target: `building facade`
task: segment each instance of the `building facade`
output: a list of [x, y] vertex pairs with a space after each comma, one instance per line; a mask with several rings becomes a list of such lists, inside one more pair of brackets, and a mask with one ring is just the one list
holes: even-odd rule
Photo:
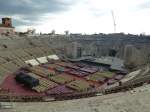
[[11, 35], [15, 34], [15, 29], [12, 25], [12, 23], [11, 18], [2, 18], [2, 24], [0, 24], [0, 35]]

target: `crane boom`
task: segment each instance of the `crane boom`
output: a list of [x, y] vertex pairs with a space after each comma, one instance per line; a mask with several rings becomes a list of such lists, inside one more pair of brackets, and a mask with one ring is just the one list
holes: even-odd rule
[[114, 26], [114, 33], [116, 33], [116, 23], [113, 10], [111, 10], [112, 17]]

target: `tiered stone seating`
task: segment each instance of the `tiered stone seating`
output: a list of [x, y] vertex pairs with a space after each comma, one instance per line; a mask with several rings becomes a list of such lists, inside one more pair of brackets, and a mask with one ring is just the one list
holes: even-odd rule
[[36, 51], [34, 53], [36, 57], [40, 57], [45, 56], [44, 52], [41, 48], [40, 50], [40, 47], [37, 47], [32, 50]]
[[[0, 38], [1, 42], [0, 40], [0, 76], [10, 73], [12, 73], [19, 69], [21, 67], [26, 66], [26, 61], [33, 60], [33, 59], [37, 61], [37, 63], [39, 63], [38, 58], [45, 57], [47, 60], [47, 56], [53, 54], [53, 51], [48, 47], [49, 43], [49, 38], [48, 38], [45, 40], [42, 39], [44, 38], [32, 38], [24, 36], [25, 37], [8, 37]], [[49, 77], [50, 71], [48, 74], [48, 70], [44, 70], [40, 75], [47, 74]]]
[[147, 74], [140, 74], [132, 79], [122, 84], [125, 85], [131, 85], [142, 82], [150, 81], [150, 73], [145, 73]]
[[[3, 61], [5, 63], [9, 61], [10, 61], [17, 65], [18, 66], [23, 66], [24, 64], [23, 60], [15, 55], [13, 52], [9, 51], [2, 51], [4, 52], [0, 52], [0, 56], [2, 57], [1, 61]], [[18, 52], [18, 54], [19, 54], [19, 53]]]
[[0, 57], [0, 64], [6, 63], [7, 61], [3, 58]]
[[8, 62], [1, 65], [1, 66], [10, 71], [13, 72], [17, 71], [20, 67], [15, 64], [12, 62]]
[[25, 51], [29, 54], [30, 54], [35, 57], [39, 57], [44, 56], [44, 52], [37, 47], [33, 47], [33, 48], [24, 49], [24, 51]]
[[54, 54], [54, 53], [51, 48], [47, 47], [40, 47], [40, 48], [44, 53], [46, 56], [53, 54]]
[[15, 58], [12, 62], [17, 65], [17, 66], [22, 67], [26, 65], [23, 60], [22, 60], [18, 58], [16, 60]]
[[49, 46], [50, 44], [50, 38], [45, 37], [44, 39], [41, 39], [43, 44], [46, 46]]
[[143, 68], [136, 71], [132, 72], [128, 74], [121, 80], [120, 79], [121, 85], [119, 84], [115, 84], [112, 88], [111, 86], [108, 90], [110, 93], [110, 91], [114, 92], [121, 91], [123, 89], [127, 89], [132, 88], [137, 86], [142, 85], [145, 83], [150, 81], [150, 70], [148, 66], [147, 67], [143, 67]]
[[4, 51], [0, 52], [0, 57], [1, 57], [8, 61], [10, 60], [14, 60], [12, 59], [16, 58], [11, 51]]
[[38, 38], [30, 38], [30, 43], [31, 41], [33, 45], [39, 47], [44, 46], [45, 45], [42, 40], [44, 39]]
[[24, 37], [25, 38], [16, 39], [14, 40], [18, 40], [16, 42], [18, 43], [18, 47], [16, 48], [20, 48], [24, 49], [33, 47], [34, 46], [30, 43], [29, 39], [28, 39]]
[[0, 84], [2, 82], [5, 77], [5, 75], [11, 73], [10, 71], [1, 66], [0, 67]]
[[22, 49], [18, 49], [18, 50], [13, 51], [14, 56], [15, 55], [22, 60], [24, 61], [34, 58], [31, 56]]

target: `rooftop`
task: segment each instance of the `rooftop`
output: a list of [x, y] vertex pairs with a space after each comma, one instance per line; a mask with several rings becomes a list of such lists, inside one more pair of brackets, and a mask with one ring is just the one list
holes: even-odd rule
[[96, 63], [101, 64], [107, 65], [110, 66], [110, 69], [115, 70], [122, 71], [126, 71], [126, 69], [124, 67], [124, 61], [122, 59], [115, 57], [106, 56], [106, 57], [97, 58], [93, 58], [85, 59], [87, 61]]

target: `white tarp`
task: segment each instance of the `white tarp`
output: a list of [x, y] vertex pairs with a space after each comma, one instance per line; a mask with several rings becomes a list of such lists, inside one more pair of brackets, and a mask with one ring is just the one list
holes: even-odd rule
[[33, 59], [25, 61], [25, 63], [30, 64], [33, 66], [38, 65], [39, 65], [38, 61], [34, 60], [36, 59]]
[[50, 55], [46, 57], [48, 57], [48, 59], [60, 60], [58, 59], [60, 58], [56, 55]]
[[41, 57], [36, 59], [41, 63], [47, 63], [48, 62], [47, 57]]

